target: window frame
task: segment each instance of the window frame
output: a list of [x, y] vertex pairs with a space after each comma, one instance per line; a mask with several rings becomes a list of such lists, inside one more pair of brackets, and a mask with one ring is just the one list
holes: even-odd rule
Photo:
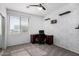
[[[14, 14], [10, 14], [8, 15], [9, 19], [8, 17], [9, 21], [9, 25], [8, 23], [9, 27], [9, 28], [8, 28], [10, 33], [11, 34], [14, 32], [10, 32], [11, 30], [10, 29], [10, 16], [15, 16], [20, 18], [19, 21], [20, 27], [20, 31], [18, 33], [27, 33], [29, 28], [29, 18], [26, 16], [25, 16], [21, 15], [23, 16]], [[26, 32], [22, 32], [21, 29], [21, 25], [22, 27], [21, 22], [22, 21], [21, 17], [26, 17], [28, 22], [27, 32], [26, 30]], [[14, 33], [16, 34], [17, 32]]]

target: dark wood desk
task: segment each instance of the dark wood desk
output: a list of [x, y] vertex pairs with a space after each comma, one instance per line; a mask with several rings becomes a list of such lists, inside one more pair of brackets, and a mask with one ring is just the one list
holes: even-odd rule
[[33, 43], [33, 44], [38, 42], [36, 41], [39, 41], [42, 37], [44, 39], [45, 43], [50, 45], [53, 44], [53, 35], [42, 35], [42, 36], [41, 38], [39, 34], [32, 34], [31, 37], [31, 43]]

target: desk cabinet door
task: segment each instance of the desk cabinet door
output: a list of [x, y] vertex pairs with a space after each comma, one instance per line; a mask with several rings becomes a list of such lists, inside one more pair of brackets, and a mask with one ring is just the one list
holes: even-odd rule
[[31, 43], [35, 43], [36, 41], [36, 36], [32, 35], [31, 36]]
[[50, 45], [53, 44], [53, 36], [47, 36], [46, 39], [46, 43]]

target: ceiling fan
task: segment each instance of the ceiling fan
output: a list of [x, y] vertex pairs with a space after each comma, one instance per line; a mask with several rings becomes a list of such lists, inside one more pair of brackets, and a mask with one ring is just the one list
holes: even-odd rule
[[32, 7], [39, 7], [40, 9], [40, 6], [43, 10], [47, 10], [46, 9], [42, 4], [37, 4], [39, 5], [31, 5], [27, 6], [27, 8]]

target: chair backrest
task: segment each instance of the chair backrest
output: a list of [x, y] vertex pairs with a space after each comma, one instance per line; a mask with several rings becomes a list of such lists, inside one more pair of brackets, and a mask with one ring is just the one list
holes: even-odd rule
[[44, 30], [39, 30], [39, 34], [42, 35], [44, 35]]

